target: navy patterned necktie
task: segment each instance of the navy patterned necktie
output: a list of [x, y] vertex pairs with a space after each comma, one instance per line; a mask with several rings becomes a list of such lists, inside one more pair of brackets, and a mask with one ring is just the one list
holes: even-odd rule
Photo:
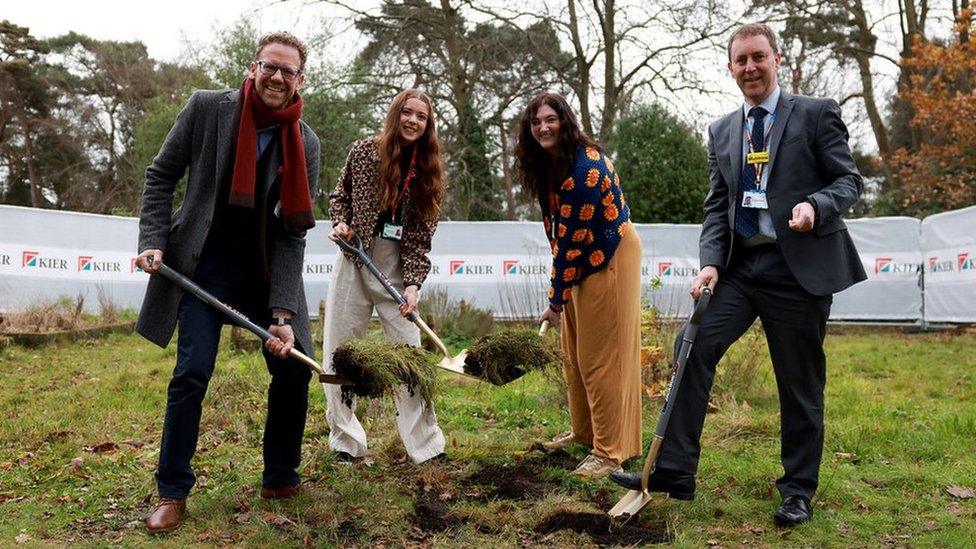
[[[744, 191], [756, 189], [756, 174], [754, 165], [746, 163], [742, 167], [741, 175], [737, 195], [737, 204], [735, 220], [735, 229], [743, 238], [753, 238], [759, 231], [759, 211], [755, 208], [747, 208], [742, 206]], [[764, 130], [764, 122], [767, 112], [764, 108], [758, 106], [752, 108], [749, 112], [749, 116], [752, 120], [752, 130], [751, 135], [752, 145], [751, 149], [758, 152], [765, 149]]]

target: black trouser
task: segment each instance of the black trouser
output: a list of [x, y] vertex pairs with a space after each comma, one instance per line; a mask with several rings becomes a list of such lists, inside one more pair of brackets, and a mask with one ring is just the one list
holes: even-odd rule
[[717, 364], [730, 345], [743, 335], [757, 317], [761, 320], [769, 348], [780, 397], [781, 427], [781, 458], [785, 473], [776, 483], [782, 496], [799, 495], [811, 498], [817, 488], [824, 433], [823, 412], [825, 377], [825, 359], [823, 344], [832, 296], [814, 296], [802, 288], [790, 271], [780, 250], [773, 244], [753, 248], [737, 247], [728, 269], [721, 276], [689, 357], [684, 378], [678, 392], [658, 463], [661, 467], [696, 474], [700, 455], [700, 439], [708, 400]]
[[[214, 370], [221, 328], [225, 321], [223, 315], [188, 293], [181, 300], [178, 316], [178, 350], [176, 366], [169, 384], [167, 404], [156, 479], [159, 495], [165, 498], [186, 498], [196, 480], [190, 462], [197, 444], [203, 399]], [[268, 394], [268, 405], [263, 444], [264, 469], [262, 482], [265, 487], [276, 488], [298, 484], [299, 478], [297, 471], [301, 456], [301, 445], [306, 419], [311, 372], [307, 367], [292, 360], [283, 360], [272, 356], [265, 349], [264, 356], [272, 378]], [[240, 278], [226, 271], [209, 277], [200, 285], [221, 300], [232, 304], [259, 325], [266, 326], [271, 322], [261, 291], [256, 294], [240, 283]], [[296, 341], [296, 347], [304, 351]]]

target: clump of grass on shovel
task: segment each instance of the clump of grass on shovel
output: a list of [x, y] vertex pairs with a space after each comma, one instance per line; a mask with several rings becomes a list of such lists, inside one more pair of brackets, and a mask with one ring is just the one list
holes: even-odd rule
[[[333, 354], [332, 363], [337, 375], [353, 381], [353, 385], [348, 387], [355, 395], [368, 398], [378, 398], [385, 394], [392, 395], [400, 385], [406, 385], [411, 392], [419, 394], [429, 406], [432, 402], [434, 387], [436, 377], [433, 366], [428, 359], [428, 353], [421, 348], [381, 341], [359, 339], [348, 341], [338, 346]], [[348, 386], [343, 386], [344, 392]]]
[[517, 329], [505, 329], [481, 337], [469, 348], [464, 367], [465, 373], [485, 380], [495, 385], [502, 385], [517, 379], [532, 370], [543, 369], [560, 361], [560, 354], [550, 339], [539, 335], [535, 330]]

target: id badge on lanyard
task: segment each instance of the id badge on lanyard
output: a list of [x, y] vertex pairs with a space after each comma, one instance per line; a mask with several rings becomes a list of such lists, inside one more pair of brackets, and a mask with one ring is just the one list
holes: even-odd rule
[[756, 151], [752, 138], [752, 128], [750, 123], [750, 127], [746, 129], [746, 136], [748, 144], [748, 152], [746, 158], [746, 165], [744, 169], [752, 169], [755, 175], [755, 189], [743, 190], [742, 207], [765, 210], [769, 208], [765, 189], [761, 186], [763, 171], [767, 168], [770, 161], [770, 155], [768, 149], [768, 137], [766, 140], [762, 150]]
[[388, 240], [401, 241], [403, 234], [403, 225], [391, 223], [384, 223], [382, 228], [381, 237]]
[[416, 157], [417, 153], [415, 148], [412, 156], [410, 166], [400, 191], [395, 198], [391, 206], [391, 211], [392, 219], [388, 222], [384, 223], [380, 235], [384, 239], [395, 241], [401, 241], [403, 237], [404, 226], [402, 223], [402, 200], [405, 195], [410, 182], [415, 177], [416, 169]]

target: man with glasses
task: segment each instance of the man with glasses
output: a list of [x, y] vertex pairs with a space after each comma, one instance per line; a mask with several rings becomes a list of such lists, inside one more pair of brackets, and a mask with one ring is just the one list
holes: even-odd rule
[[[306, 231], [314, 225], [312, 199], [317, 181], [320, 151], [317, 135], [301, 120], [302, 100], [299, 94], [308, 50], [296, 37], [283, 31], [261, 37], [248, 75], [239, 90], [194, 92], [147, 170], [141, 209], [138, 266], [153, 274], [161, 262], [189, 276], [214, 296], [237, 309], [276, 336], [267, 342], [264, 355], [271, 377], [264, 437], [264, 466], [261, 495], [265, 499], [291, 498], [300, 491], [298, 469], [307, 408], [309, 368], [285, 358], [293, 347], [311, 356], [313, 348], [302, 278]], [[151, 341], [165, 348], [178, 324], [177, 360], [169, 386], [156, 480], [160, 501], [145, 522], [151, 533], [172, 531], [181, 525], [189, 492], [196, 480], [190, 462], [197, 445], [202, 404], [215, 364], [223, 316], [155, 274], [150, 279], [136, 330]], [[188, 171], [185, 195], [175, 215], [171, 211], [177, 184]]]

